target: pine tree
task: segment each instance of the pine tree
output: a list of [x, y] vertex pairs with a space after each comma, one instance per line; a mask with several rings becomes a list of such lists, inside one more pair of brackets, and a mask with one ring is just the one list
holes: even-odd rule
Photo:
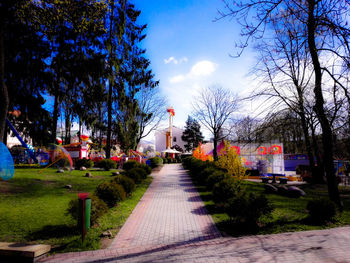
[[190, 116], [188, 116], [188, 118], [186, 122], [185, 131], [183, 132], [182, 139], [183, 141], [188, 142], [184, 145], [187, 152], [192, 151], [193, 151], [193, 149], [197, 148], [199, 144], [203, 139], [204, 138], [200, 130], [200, 125], [196, 119], [194, 119]]
[[152, 89], [158, 85], [158, 81], [153, 80], [154, 75], [150, 69], [149, 70], [150, 61], [144, 57], [145, 50], [139, 47], [140, 42], [147, 36], [143, 32], [147, 25], [140, 25], [137, 23], [137, 19], [140, 14], [140, 11], [135, 9], [133, 4], [128, 3], [125, 10], [126, 16], [125, 34], [123, 39], [122, 60], [123, 62], [119, 70], [116, 100], [117, 100], [117, 105], [116, 112], [117, 122], [115, 125], [117, 133], [118, 141], [122, 150], [126, 152], [130, 149], [136, 149], [140, 135], [140, 129], [139, 122], [140, 118], [146, 119], [150, 116], [141, 110], [138, 99], [138, 94], [143, 86]]

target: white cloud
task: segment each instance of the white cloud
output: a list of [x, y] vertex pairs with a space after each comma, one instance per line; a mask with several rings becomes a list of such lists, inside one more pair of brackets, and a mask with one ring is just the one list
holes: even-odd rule
[[177, 83], [182, 82], [188, 79], [194, 79], [198, 77], [211, 75], [216, 69], [218, 65], [208, 60], [198, 61], [195, 65], [193, 65], [190, 71], [186, 74], [185, 75], [181, 74], [170, 78], [169, 81], [171, 83]]
[[188, 62], [188, 58], [187, 57], [183, 57], [180, 59], [176, 59], [176, 58], [172, 56], [167, 59], [164, 59], [164, 63], [167, 64], [172, 63], [176, 65], [179, 64]]
[[185, 76], [181, 74], [180, 75], [176, 75], [176, 76], [170, 78], [169, 81], [171, 83], [177, 83], [181, 82], [185, 80]]
[[218, 65], [208, 60], [204, 60], [197, 63], [192, 67], [190, 72], [189, 75], [192, 76], [206, 76], [211, 74], [216, 70], [217, 66]]

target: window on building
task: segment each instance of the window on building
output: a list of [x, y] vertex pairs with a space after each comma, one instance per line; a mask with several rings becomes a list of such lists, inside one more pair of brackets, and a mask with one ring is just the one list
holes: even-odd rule
[[176, 137], [173, 137], [173, 142], [176, 142]]

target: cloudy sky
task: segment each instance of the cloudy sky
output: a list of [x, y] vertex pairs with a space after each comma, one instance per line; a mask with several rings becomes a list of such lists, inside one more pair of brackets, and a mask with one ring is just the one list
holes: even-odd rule
[[247, 74], [254, 63], [254, 54], [247, 49], [240, 58], [232, 58], [236, 51], [235, 44], [239, 39], [239, 28], [234, 20], [225, 19], [213, 22], [218, 16], [218, 10], [224, 10], [224, 3], [220, 0], [133, 0], [134, 4], [141, 12], [138, 22], [149, 25], [146, 31], [147, 36], [142, 45], [147, 51], [147, 56], [151, 62], [151, 68], [155, 74], [155, 78], [160, 80], [160, 89], [167, 99], [169, 106], [173, 106], [175, 110], [174, 124], [179, 127], [183, 127], [188, 116], [192, 111], [191, 104], [199, 90], [211, 85], [220, 85], [236, 93], [240, 93], [251, 88]]

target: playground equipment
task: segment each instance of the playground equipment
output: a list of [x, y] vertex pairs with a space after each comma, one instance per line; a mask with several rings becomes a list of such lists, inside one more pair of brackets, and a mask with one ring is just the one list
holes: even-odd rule
[[8, 180], [12, 178], [14, 174], [14, 164], [13, 159], [10, 153], [5, 145], [1, 142], [0, 143], [0, 178], [3, 180]]
[[71, 157], [67, 150], [65, 149], [60, 145], [51, 144], [48, 149], [49, 155], [51, 160], [51, 164], [47, 166], [39, 172], [41, 173], [42, 172], [53, 165], [55, 165], [62, 169], [68, 166], [69, 164], [69, 168], [71, 172], [73, 169], [73, 162]]
[[10, 120], [6, 119], [6, 122], [9, 127], [11, 130], [15, 135], [22, 145], [27, 151], [30, 157], [36, 162], [38, 162], [38, 160], [37, 160], [33, 146], [29, 145], [23, 141], [23, 140], [17, 131], [9, 121]]

